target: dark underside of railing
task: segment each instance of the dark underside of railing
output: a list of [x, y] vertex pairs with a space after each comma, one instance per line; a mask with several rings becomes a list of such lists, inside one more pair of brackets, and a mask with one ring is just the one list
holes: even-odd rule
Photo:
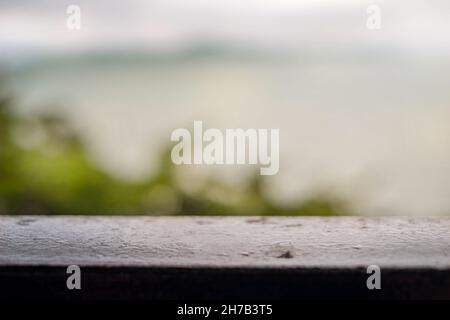
[[[342, 299], [352, 298], [371, 299], [450, 299], [450, 220], [445, 218], [361, 218], [353, 217], [331, 218], [189, 217], [44, 217], [30, 216], [10, 217], [2, 216], [0, 220], [0, 299], [146, 299], [155, 300], [276, 299], [319, 299], [323, 298]], [[72, 275], [66, 271], [69, 265], [79, 265], [81, 290], [68, 289], [66, 281]], [[366, 270], [371, 264], [380, 267], [380, 289], [368, 289], [367, 280], [372, 274]]]

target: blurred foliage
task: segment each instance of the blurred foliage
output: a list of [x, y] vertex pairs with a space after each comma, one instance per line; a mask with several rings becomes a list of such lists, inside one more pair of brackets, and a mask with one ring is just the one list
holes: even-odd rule
[[[344, 204], [329, 197], [318, 196], [293, 206], [285, 207], [275, 204], [264, 195], [263, 188], [265, 181], [263, 177], [257, 174], [246, 184], [245, 188], [237, 190], [218, 181], [208, 181], [201, 189], [194, 192], [183, 191], [175, 177], [177, 169], [170, 160], [169, 149], [162, 155], [157, 173], [145, 182], [129, 182], [118, 179], [103, 171], [91, 162], [78, 135], [63, 118], [49, 112], [45, 112], [32, 116], [18, 116], [13, 113], [13, 101], [4, 95], [0, 100], [0, 214], [109, 214], [139, 214], [162, 215], [175, 214], [196, 215], [334, 215], [346, 213]], [[227, 201], [228, 197], [234, 201]]]

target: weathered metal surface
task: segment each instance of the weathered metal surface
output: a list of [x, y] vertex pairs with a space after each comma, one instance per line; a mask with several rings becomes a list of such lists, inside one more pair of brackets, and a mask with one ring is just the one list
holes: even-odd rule
[[423, 219], [387, 218], [305, 218], [213, 217], [29, 217], [0, 217], [0, 265], [62, 265], [75, 264], [96, 266], [100, 265], [167, 266], [224, 266], [331, 267], [351, 267], [375, 264], [382, 266], [450, 268], [450, 219], [441, 218]]
[[[335, 297], [390, 298], [394, 297], [411, 298], [450, 298], [450, 218], [369, 218], [347, 217], [332, 218], [242, 217], [52, 217], [0, 217], [0, 284], [4, 289], [0, 298], [14, 297], [93, 298], [137, 298], [160, 299], [185, 298], [305, 298]], [[73, 264], [80, 265], [83, 273], [83, 288], [82, 292], [69, 291], [65, 286], [65, 267]], [[383, 279], [382, 290], [369, 291], [366, 286], [366, 267], [373, 264], [380, 266]]]

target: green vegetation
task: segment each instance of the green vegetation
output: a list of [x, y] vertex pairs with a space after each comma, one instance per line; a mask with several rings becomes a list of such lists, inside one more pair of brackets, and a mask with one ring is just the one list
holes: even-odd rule
[[63, 118], [48, 112], [20, 118], [12, 113], [13, 102], [10, 98], [0, 97], [0, 214], [109, 214], [137, 214], [160, 215], [176, 214], [189, 215], [328, 215], [346, 214], [343, 204], [330, 198], [319, 196], [291, 207], [276, 205], [265, 196], [263, 190], [266, 179], [257, 174], [241, 189], [237, 190], [218, 181], [212, 180], [195, 192], [185, 192], [179, 185], [175, 176], [177, 168], [171, 163], [169, 152], [162, 153], [158, 172], [146, 181], [138, 183], [123, 181], [103, 171], [91, 162], [78, 135]]

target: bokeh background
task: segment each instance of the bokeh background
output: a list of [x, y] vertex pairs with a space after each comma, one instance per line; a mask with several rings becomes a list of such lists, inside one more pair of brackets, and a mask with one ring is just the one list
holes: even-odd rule
[[[168, 0], [93, 1], [1, 0], [0, 10], [0, 214], [159, 214], [302, 215], [450, 215], [450, 2], [442, 0], [423, 1], [287, 0]], [[194, 120], [202, 120], [207, 127], [226, 128], [280, 128], [280, 170], [277, 175], [261, 177], [257, 166], [173, 166], [170, 160], [170, 132], [179, 127], [191, 128]], [[72, 3], [81, 7], [81, 31], [68, 30], [66, 7]], [[368, 30], [366, 9], [369, 4], [379, 5], [382, 15], [380, 30]]]

